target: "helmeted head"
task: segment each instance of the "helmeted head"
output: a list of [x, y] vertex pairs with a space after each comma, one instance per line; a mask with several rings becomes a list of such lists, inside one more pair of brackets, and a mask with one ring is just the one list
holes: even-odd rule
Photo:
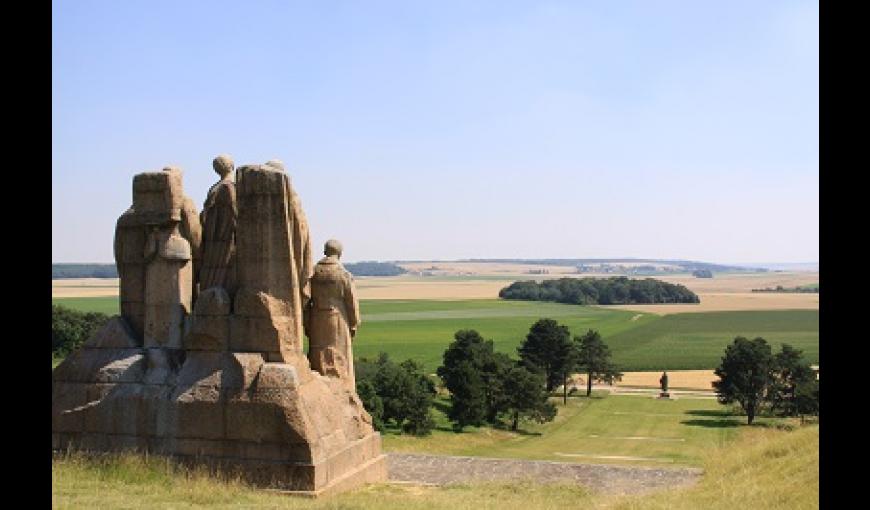
[[339, 241], [334, 239], [330, 239], [325, 243], [324, 254], [327, 256], [335, 256], [340, 258], [343, 248]]
[[226, 176], [234, 170], [234, 163], [231, 157], [225, 154], [221, 154], [213, 160], [213, 167], [216, 173], [220, 175], [223, 180]]
[[265, 165], [283, 171], [285, 171], [285, 167], [283, 162], [281, 160], [277, 159], [271, 159], [265, 163]]

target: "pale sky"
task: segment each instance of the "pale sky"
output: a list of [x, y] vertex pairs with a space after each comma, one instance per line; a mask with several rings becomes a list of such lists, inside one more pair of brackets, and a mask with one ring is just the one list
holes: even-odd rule
[[672, 258], [724, 263], [817, 261], [819, 249], [818, 2], [578, 1], [551, 2], [203, 1], [54, 1], [52, 17], [52, 262], [111, 262], [114, 221], [131, 204], [132, 175], [174, 164], [183, 168], [185, 192], [201, 207], [208, 187], [217, 180], [210, 163], [218, 153], [231, 153], [237, 165], [283, 159], [308, 216], [316, 254], [329, 237], [343, 241], [346, 261], [481, 258]]

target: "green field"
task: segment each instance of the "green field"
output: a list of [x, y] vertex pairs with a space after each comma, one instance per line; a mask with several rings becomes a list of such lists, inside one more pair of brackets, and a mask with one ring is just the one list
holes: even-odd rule
[[[633, 464], [651, 466], [684, 465], [701, 465], [706, 450], [727, 444], [747, 422], [745, 417], [734, 414], [730, 408], [717, 403], [715, 399], [695, 399], [661, 400], [646, 396], [607, 395], [606, 392], [594, 392], [592, 398], [572, 397], [564, 407], [557, 398], [558, 416], [553, 422], [544, 424], [523, 423], [519, 433], [485, 427], [481, 428], [469, 427], [462, 433], [453, 432], [444, 413], [448, 405], [446, 399], [436, 401], [434, 415], [437, 427], [431, 436], [421, 438], [389, 432], [384, 434], [384, 450], [439, 454], [547, 460], [564, 462]], [[760, 418], [760, 426], [775, 424], [779, 420]]]
[[[433, 373], [440, 363], [443, 352], [458, 329], [477, 329], [486, 339], [492, 339], [497, 350], [516, 356], [516, 349], [536, 319], [544, 317], [552, 318], [568, 326], [573, 334], [578, 335], [589, 329], [598, 329], [614, 353], [614, 359], [624, 371], [652, 370], [709, 369], [717, 366], [725, 347], [737, 334], [749, 337], [762, 336], [778, 348], [778, 344], [785, 342], [803, 350], [810, 361], [817, 364], [819, 348], [818, 310], [804, 310], [690, 313], [661, 316], [630, 311], [542, 302], [490, 300], [441, 301], [431, 300], [371, 300], [360, 302], [363, 322], [354, 344], [355, 357], [375, 357], [381, 350], [397, 360], [415, 358]], [[118, 301], [116, 297], [56, 298], [53, 302], [81, 310], [118, 314]]]

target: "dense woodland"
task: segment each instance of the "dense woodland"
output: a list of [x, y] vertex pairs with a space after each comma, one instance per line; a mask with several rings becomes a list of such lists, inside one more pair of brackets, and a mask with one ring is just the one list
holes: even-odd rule
[[395, 276], [403, 274], [408, 271], [395, 264], [387, 262], [381, 262], [367, 261], [363, 262], [344, 264], [345, 268], [355, 276]]
[[118, 274], [115, 264], [52, 264], [52, 279], [75, 278], [117, 278]]
[[[77, 278], [118, 278], [118, 273], [115, 264], [52, 264], [52, 279]], [[361, 262], [345, 264], [346, 269], [356, 276], [394, 276], [406, 273], [405, 269], [395, 264], [386, 262]]]
[[685, 286], [673, 284], [650, 278], [642, 279], [630, 279], [626, 277], [613, 277], [609, 278], [566, 278], [546, 280], [539, 283], [534, 281], [518, 281], [499, 291], [499, 297], [505, 299], [543, 301], [552, 301], [569, 304], [590, 305], [632, 304], [649, 303], [700, 303], [699, 297]]

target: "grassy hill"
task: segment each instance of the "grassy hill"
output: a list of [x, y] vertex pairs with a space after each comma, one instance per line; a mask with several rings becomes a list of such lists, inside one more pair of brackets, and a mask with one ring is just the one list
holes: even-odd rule
[[628, 497], [596, 495], [581, 487], [569, 485], [538, 485], [527, 483], [494, 483], [433, 487], [382, 484], [372, 485], [322, 500], [307, 500], [250, 488], [240, 483], [215, 480], [203, 472], [181, 469], [161, 458], [119, 455], [90, 459], [77, 454], [59, 454], [52, 461], [52, 499], [54, 508], [253, 508], [390, 510], [447, 509], [503, 510], [507, 508], [530, 510], [559, 508], [632, 509], [680, 509], [732, 510], [736, 508], [769, 509], [813, 509], [819, 507], [819, 426], [809, 426], [793, 431], [741, 426], [736, 440], [708, 449], [703, 457], [704, 475], [698, 484], [692, 487]]

